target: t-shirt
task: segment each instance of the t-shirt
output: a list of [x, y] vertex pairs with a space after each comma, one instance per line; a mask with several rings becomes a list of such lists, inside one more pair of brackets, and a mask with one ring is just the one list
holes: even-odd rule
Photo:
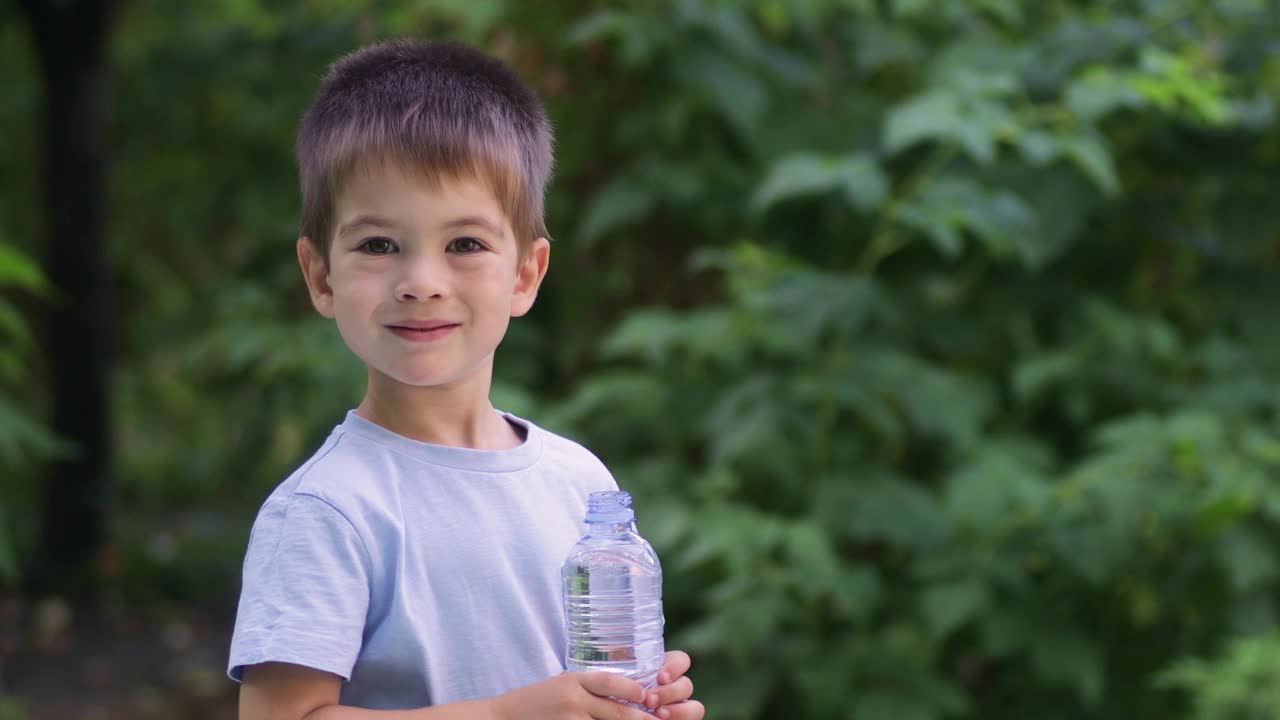
[[583, 522], [589, 492], [618, 489], [605, 465], [580, 445], [508, 414], [503, 416], [526, 436], [522, 444], [506, 451], [484, 451], [427, 444], [403, 437], [349, 412], [320, 449], [269, 495], [254, 523], [243, 569], [243, 584], [229, 658], [228, 675], [240, 681], [245, 666], [270, 661], [293, 663], [343, 676], [341, 704], [374, 709], [402, 709], [491, 697], [561, 673], [566, 636], [561, 596], [560, 566], [585, 529]]

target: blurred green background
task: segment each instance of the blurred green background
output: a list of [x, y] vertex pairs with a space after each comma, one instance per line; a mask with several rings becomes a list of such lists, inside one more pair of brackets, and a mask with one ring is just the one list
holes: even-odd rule
[[669, 646], [689, 650], [708, 717], [885, 720], [1116, 718], [1280, 719], [1280, 38], [1280, 10], [1272, 0], [729, 0], [636, 2], [135, 0], [120, 4], [105, 35], [105, 264], [111, 284], [111, 354], [91, 358], [108, 375], [110, 467], [79, 481], [105, 487], [106, 533], [70, 561], [48, 548], [49, 468], [76, 456], [76, 439], [56, 435], [48, 409], [57, 390], [42, 319], [70, 295], [49, 281], [49, 221], [41, 215], [42, 78], [30, 22], [9, 2], [0, 12], [0, 604], [0, 718], [234, 717], [234, 685], [221, 676], [249, 525], [261, 501], [360, 399], [364, 374], [333, 328], [310, 309], [293, 254], [299, 208], [291, 146], [296, 123], [328, 62], [362, 44], [393, 35], [465, 39], [508, 61], [544, 98], [558, 133], [558, 172], [547, 203], [555, 260], [538, 307], [513, 327], [500, 353], [495, 404], [583, 441], [637, 497], [639, 524], [664, 559]]

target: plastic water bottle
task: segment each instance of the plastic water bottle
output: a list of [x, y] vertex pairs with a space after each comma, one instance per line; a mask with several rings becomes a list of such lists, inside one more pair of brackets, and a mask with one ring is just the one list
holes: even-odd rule
[[664, 661], [664, 619], [661, 600], [662, 576], [659, 560], [651, 545], [636, 530], [630, 495], [622, 491], [591, 493], [586, 518], [587, 533], [572, 549], [562, 568], [563, 591], [568, 638], [565, 666], [571, 671], [604, 671], [626, 675], [647, 689], [657, 686], [657, 675]]

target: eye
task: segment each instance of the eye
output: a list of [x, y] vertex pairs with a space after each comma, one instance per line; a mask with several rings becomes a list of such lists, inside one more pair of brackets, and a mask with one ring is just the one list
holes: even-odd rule
[[460, 254], [471, 254], [485, 250], [485, 245], [475, 238], [469, 237], [461, 237], [450, 241], [447, 247], [448, 251]]
[[357, 248], [369, 254], [380, 255], [390, 254], [396, 250], [395, 243], [389, 239], [384, 237], [375, 237], [364, 240]]

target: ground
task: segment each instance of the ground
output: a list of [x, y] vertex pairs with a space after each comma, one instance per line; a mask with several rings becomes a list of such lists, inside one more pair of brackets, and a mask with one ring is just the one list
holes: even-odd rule
[[57, 597], [32, 602], [0, 593], [0, 720], [154, 720], [180, 718], [191, 720], [236, 720], [237, 685], [225, 676], [225, 663], [231, 631], [231, 613], [223, 610], [144, 606], [120, 602], [105, 602], [99, 612], [76, 611]]

